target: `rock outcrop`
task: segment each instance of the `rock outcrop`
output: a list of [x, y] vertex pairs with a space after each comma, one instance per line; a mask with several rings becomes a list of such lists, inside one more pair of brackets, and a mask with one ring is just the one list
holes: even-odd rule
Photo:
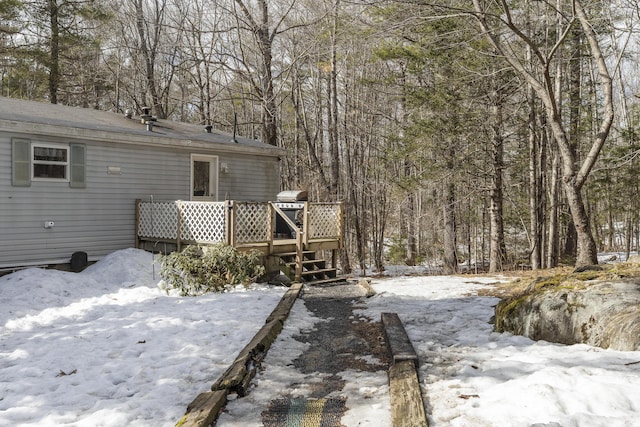
[[640, 349], [640, 279], [607, 281], [557, 283], [549, 285], [531, 285], [523, 295], [504, 300], [496, 307], [496, 330], [500, 332], [508, 332], [529, 337], [533, 339], [566, 344], [583, 343], [604, 348], [627, 351]]

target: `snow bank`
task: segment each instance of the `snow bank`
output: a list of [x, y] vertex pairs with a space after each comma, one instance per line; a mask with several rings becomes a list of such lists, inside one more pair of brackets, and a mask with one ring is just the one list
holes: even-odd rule
[[117, 252], [79, 274], [41, 269], [27, 269], [0, 278], [0, 425], [25, 426], [61, 425], [88, 426], [172, 426], [183, 415], [187, 405], [198, 393], [205, 391], [228, 366], [259, 328], [286, 290], [258, 285], [249, 290], [239, 286], [233, 292], [194, 298], [169, 296], [157, 289], [158, 278], [153, 279], [153, 258], [149, 253], [131, 249]]

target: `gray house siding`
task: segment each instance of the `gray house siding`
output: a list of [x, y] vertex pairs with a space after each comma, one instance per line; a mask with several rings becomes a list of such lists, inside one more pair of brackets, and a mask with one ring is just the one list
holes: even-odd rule
[[[227, 196], [236, 200], [272, 200], [279, 190], [279, 164], [277, 156], [246, 155], [198, 148], [148, 146], [99, 141], [1, 132], [0, 137], [0, 252], [0, 268], [68, 262], [74, 251], [85, 251], [91, 260], [96, 260], [113, 251], [135, 246], [135, 199], [174, 200], [190, 200], [190, 157], [192, 153], [218, 156], [219, 162], [227, 164], [227, 172], [219, 172], [218, 199], [222, 200]], [[86, 182], [84, 188], [70, 188], [69, 182], [34, 181], [27, 187], [12, 186], [11, 137], [27, 138], [33, 142], [56, 143], [83, 143], [86, 148]], [[55, 225], [48, 230], [44, 226], [46, 221], [52, 221]]]
[[271, 158], [259, 156], [248, 157], [235, 154], [228, 154], [230, 155], [220, 156], [220, 163], [227, 163], [228, 172], [220, 172], [219, 191], [219, 199], [251, 201], [274, 201], [279, 191], [280, 186], [279, 177], [279, 163], [277, 158]]

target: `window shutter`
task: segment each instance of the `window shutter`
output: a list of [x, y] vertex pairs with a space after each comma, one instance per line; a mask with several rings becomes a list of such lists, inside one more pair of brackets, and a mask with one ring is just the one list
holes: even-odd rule
[[70, 160], [69, 183], [70, 188], [86, 188], [86, 146], [83, 144], [70, 144]]
[[12, 138], [12, 185], [20, 187], [29, 187], [31, 184], [31, 143], [29, 139], [17, 138]]

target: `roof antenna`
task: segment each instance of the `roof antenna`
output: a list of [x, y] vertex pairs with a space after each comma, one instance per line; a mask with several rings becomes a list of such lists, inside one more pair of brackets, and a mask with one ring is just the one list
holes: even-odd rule
[[237, 122], [237, 113], [234, 112], [234, 118], [233, 133], [232, 142], [238, 143], [237, 138], [236, 140]]

